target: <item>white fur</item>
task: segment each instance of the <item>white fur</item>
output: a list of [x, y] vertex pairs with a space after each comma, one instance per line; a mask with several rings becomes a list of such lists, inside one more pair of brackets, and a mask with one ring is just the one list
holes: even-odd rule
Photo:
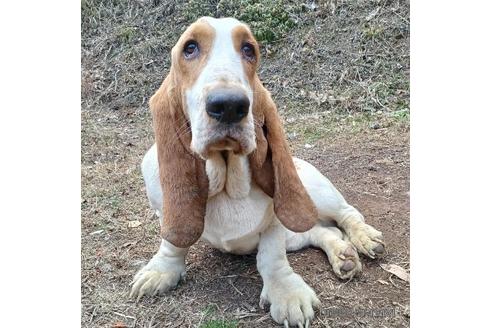
[[[316, 206], [318, 210], [320, 221], [315, 227], [304, 233], [295, 233], [283, 227], [274, 214], [272, 199], [261, 190], [251, 179], [249, 165], [246, 156], [228, 155], [227, 164], [222, 155], [207, 159], [206, 165], [210, 186], [210, 191], [207, 205], [204, 230], [201, 239], [220, 250], [237, 254], [247, 254], [257, 250], [258, 269], [264, 281], [260, 304], [267, 302], [272, 304], [271, 313], [274, 320], [280, 323], [286, 322], [290, 325], [305, 324], [313, 318], [312, 308], [319, 303], [314, 292], [299, 275], [295, 274], [288, 263], [285, 253], [312, 245], [324, 250], [336, 274], [342, 278], [350, 278], [362, 269], [357, 252], [353, 251], [348, 256], [346, 251], [355, 249], [369, 256], [374, 256], [372, 249], [380, 243], [382, 238], [381, 233], [365, 223], [361, 214], [353, 207], [349, 205], [328, 179], [321, 174], [314, 166], [298, 158], [293, 158], [299, 177]], [[170, 270], [167, 264], [172, 256], [180, 258], [179, 263], [183, 263], [188, 249], [170, 248], [167, 242], [163, 241], [161, 248], [154, 258], [135, 277], [132, 295], [158, 294], [177, 285], [176, 277], [184, 272], [184, 267], [178, 266]], [[157, 146], [153, 145], [144, 157], [142, 164], [142, 170], [150, 203], [158, 215], [162, 218], [163, 195], [158, 176]], [[354, 268], [348, 272], [340, 270], [348, 259], [354, 262]], [[346, 239], [335, 223], [342, 228], [347, 235]], [[164, 246], [168, 255], [162, 255]]]
[[249, 169], [249, 165], [248, 160], [246, 156], [238, 156], [232, 153], [233, 152], [228, 152], [227, 174], [227, 178], [226, 182], [225, 187], [227, 193], [231, 198], [240, 199], [247, 197], [249, 195], [251, 188], [251, 173]]
[[279, 323], [286, 322], [291, 325], [306, 324], [314, 317], [314, 312], [313, 308], [319, 304], [319, 300], [314, 292], [304, 281], [298, 274], [294, 273], [288, 262], [286, 254], [285, 229], [277, 219], [262, 232], [258, 248], [257, 259], [257, 266], [264, 283], [260, 298], [260, 307], [263, 307], [266, 302], [271, 304], [270, 312], [274, 320]]
[[185, 257], [189, 249], [178, 248], [166, 241], [162, 239], [159, 250], [149, 262], [138, 272], [134, 278], [131, 294], [130, 296], [139, 299], [146, 294], [156, 295], [166, 291], [176, 286], [181, 278], [183, 278], [185, 274]]
[[225, 185], [227, 176], [227, 170], [225, 161], [219, 152], [211, 154], [206, 162], [206, 172], [209, 179], [209, 197], [212, 197], [222, 191]]

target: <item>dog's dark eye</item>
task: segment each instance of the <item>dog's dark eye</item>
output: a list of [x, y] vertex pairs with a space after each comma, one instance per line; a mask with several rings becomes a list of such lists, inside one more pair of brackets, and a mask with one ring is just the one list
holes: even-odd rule
[[196, 41], [188, 41], [185, 45], [183, 50], [185, 58], [189, 59], [193, 58], [197, 55], [199, 50], [198, 45]]
[[241, 51], [244, 57], [249, 60], [254, 60], [255, 58], [255, 51], [253, 45], [247, 43], [242, 46]]

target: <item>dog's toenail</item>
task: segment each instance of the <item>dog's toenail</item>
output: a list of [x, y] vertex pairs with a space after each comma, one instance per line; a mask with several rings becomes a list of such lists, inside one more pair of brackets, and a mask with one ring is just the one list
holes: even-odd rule
[[380, 255], [381, 254], [383, 254], [384, 250], [384, 246], [380, 244], [375, 247], [373, 249], [374, 252]]
[[341, 270], [346, 272], [350, 271], [355, 268], [355, 264], [352, 260], [348, 260], [346, 261], [345, 261], [341, 268]]

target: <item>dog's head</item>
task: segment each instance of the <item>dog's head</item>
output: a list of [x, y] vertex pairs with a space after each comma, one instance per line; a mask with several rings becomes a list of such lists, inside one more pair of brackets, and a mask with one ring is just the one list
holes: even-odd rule
[[306, 231], [316, 222], [317, 214], [314, 206], [298, 177], [286, 142], [280, 118], [268, 91], [263, 87], [256, 73], [260, 58], [259, 47], [248, 26], [232, 18], [216, 19], [205, 16], [189, 26], [172, 49], [172, 63], [170, 71], [160, 88], [150, 100], [158, 150], [161, 184], [165, 191], [163, 237], [175, 245], [181, 247], [189, 246], [199, 238], [203, 230], [203, 223], [208, 192], [208, 183], [203, 162], [214, 152], [230, 151], [242, 155], [248, 155], [254, 181], [274, 200], [274, 209], [277, 216], [286, 227], [295, 231]]
[[205, 160], [211, 152], [226, 150], [241, 154], [249, 154], [256, 148], [252, 109], [254, 98], [253, 90], [259, 57], [259, 51], [258, 44], [247, 26], [232, 18], [215, 19], [208, 16], [200, 19], [187, 28], [172, 50], [172, 65], [171, 72], [173, 83], [176, 88], [175, 95], [180, 98], [175, 101], [181, 104], [182, 111], [189, 123], [191, 131], [190, 149]]

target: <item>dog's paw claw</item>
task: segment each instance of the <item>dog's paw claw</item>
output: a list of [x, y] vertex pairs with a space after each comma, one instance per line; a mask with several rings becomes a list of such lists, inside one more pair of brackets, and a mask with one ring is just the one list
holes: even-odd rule
[[346, 231], [349, 237], [350, 242], [356, 247], [358, 251], [367, 256], [373, 259], [383, 256], [385, 252], [385, 243], [383, 242], [382, 233], [371, 226], [363, 222], [358, 223], [353, 225], [348, 229]]
[[136, 275], [132, 283], [132, 288], [130, 294], [130, 299], [136, 299], [136, 302], [139, 302], [143, 296], [155, 296], [163, 293], [175, 287], [178, 283], [181, 277], [180, 272], [168, 271], [163, 272], [151, 270], [148, 271], [144, 268]]
[[291, 274], [290, 276], [272, 280], [272, 281], [265, 284], [260, 299], [260, 304], [267, 302], [271, 303], [270, 310], [271, 316], [277, 323], [282, 324], [286, 327], [294, 326], [301, 328], [314, 317], [314, 308], [319, 306], [320, 302], [315, 293], [304, 281], [298, 274]]

